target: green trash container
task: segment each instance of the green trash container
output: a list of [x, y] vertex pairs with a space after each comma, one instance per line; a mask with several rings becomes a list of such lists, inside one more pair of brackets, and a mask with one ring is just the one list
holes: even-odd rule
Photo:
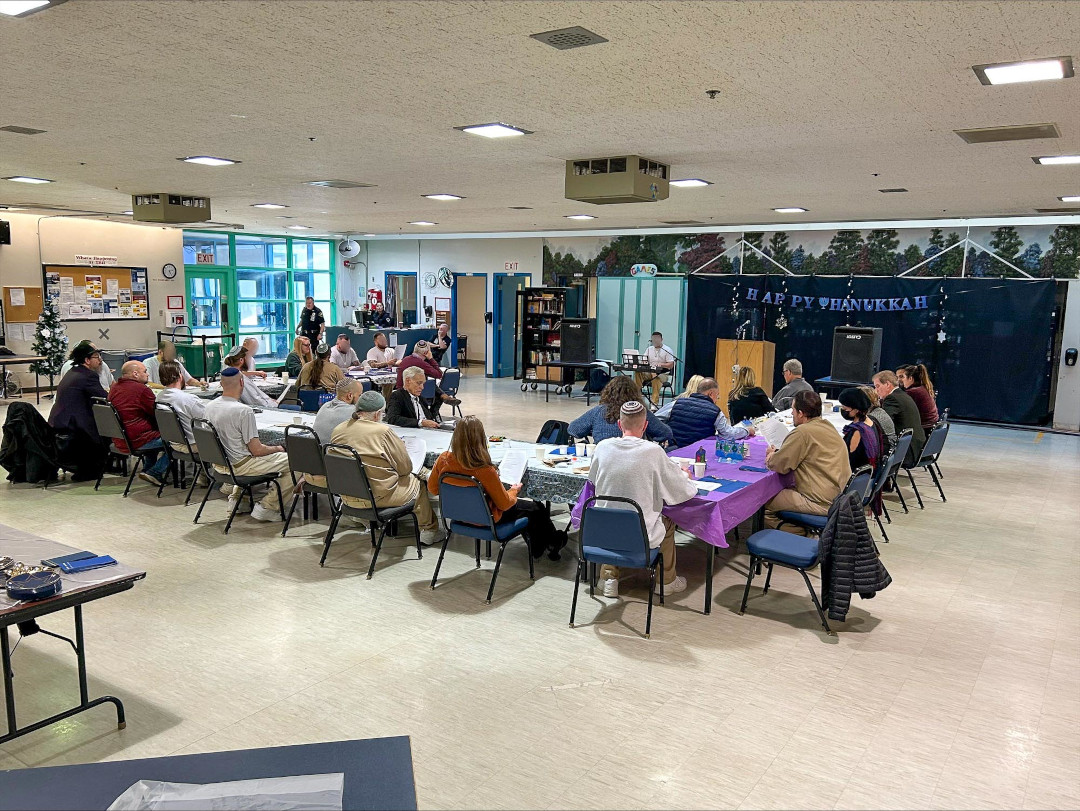
[[176, 343], [178, 357], [190, 374], [196, 377], [206, 379], [213, 377], [219, 373], [223, 364], [222, 344], [210, 343], [205, 344], [205, 356], [203, 344], [201, 342], [189, 344]]

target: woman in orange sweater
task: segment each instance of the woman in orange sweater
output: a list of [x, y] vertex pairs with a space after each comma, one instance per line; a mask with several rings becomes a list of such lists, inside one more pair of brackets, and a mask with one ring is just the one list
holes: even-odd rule
[[483, 488], [495, 521], [514, 520], [524, 517], [530, 522], [523, 534], [529, 544], [533, 557], [538, 558], [547, 550], [552, 560], [559, 560], [558, 552], [567, 542], [567, 533], [556, 529], [545, 506], [529, 499], [519, 500], [520, 483], [506, 489], [500, 480], [498, 470], [492, 462], [488, 451], [487, 434], [483, 424], [477, 417], [470, 415], [458, 420], [452, 437], [450, 449], [439, 456], [428, 479], [428, 490], [433, 495], [439, 495], [439, 479], [445, 473], [458, 473], [476, 478]]

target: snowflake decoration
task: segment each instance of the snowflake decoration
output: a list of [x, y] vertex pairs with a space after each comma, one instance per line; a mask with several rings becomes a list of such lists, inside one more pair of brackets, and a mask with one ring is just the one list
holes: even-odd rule
[[775, 322], [776, 327], [781, 330], [785, 329], [788, 324], [786, 317], [782, 313]]

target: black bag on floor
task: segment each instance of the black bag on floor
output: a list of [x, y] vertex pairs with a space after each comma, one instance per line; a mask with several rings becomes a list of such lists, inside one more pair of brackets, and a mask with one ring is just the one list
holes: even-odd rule
[[3, 439], [0, 445], [0, 465], [9, 472], [7, 479], [12, 482], [47, 483], [57, 480], [59, 464], [54, 434], [44, 417], [29, 403], [17, 402], [9, 406], [3, 429]]
[[600, 368], [595, 367], [590, 370], [586, 384], [582, 391], [589, 393], [599, 394], [610, 381], [611, 377], [607, 372]]

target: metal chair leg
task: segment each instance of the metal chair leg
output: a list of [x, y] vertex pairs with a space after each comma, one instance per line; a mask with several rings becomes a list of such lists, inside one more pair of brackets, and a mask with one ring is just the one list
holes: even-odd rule
[[924, 505], [919, 491], [911, 470], [909, 468], [906, 472], [910, 482], [912, 486], [918, 502], [920, 509], [924, 509]]
[[196, 465], [194, 468], [191, 486], [187, 493], [184, 504], [185, 506], [189, 505], [201, 473], [203, 472], [201, 466]]
[[897, 476], [894, 474], [892, 481], [893, 489], [896, 493], [900, 501], [905, 514], [910, 513], [904, 496], [898, 485]]
[[833, 636], [837, 635], [829, 626], [820, 602], [811, 582], [805, 570], [800, 568], [798, 570], [802, 576], [807, 586], [816, 609], [822, 624], [828, 635]]
[[340, 519], [342, 513], [338, 512], [333, 515], [330, 525], [324, 538], [324, 548], [319, 563], [320, 567], [323, 567]]
[[941, 471], [940, 467], [936, 461], [933, 464], [933, 466], [936, 470], [937, 474], [940, 479], [944, 478], [943, 472]]
[[160, 499], [163, 491], [168, 482], [171, 472], [174, 484], [174, 487], [178, 486], [178, 463], [174, 461], [170, 460], [170, 464], [165, 474], [157, 491], [156, 497]]
[[490, 604], [498, 574], [500, 569], [501, 563], [506, 546], [506, 542], [501, 542], [499, 546], [499, 552], [497, 557], [493, 574], [489, 587], [485, 604]]
[[889, 539], [879, 516], [875, 515], [875, 519], [883, 537], [884, 543], [889, 543]]
[[200, 504], [199, 508], [193, 520], [193, 524], [197, 524], [200, 516], [207, 501], [217, 481], [207, 474], [208, 480], [209, 478], [207, 489]]
[[143, 458], [142, 456], [138, 456], [132, 466], [123, 495], [124, 499], [128, 496], [131, 485], [135, 476], [140, 468]]
[[250, 485], [241, 492], [231, 511], [227, 522], [223, 530], [223, 534], [228, 534], [235, 516], [239, 509], [245, 495], [249, 496], [254, 504], [253, 496]]
[[[645, 636], [646, 639], [650, 638], [653, 606], [654, 599], [653, 599], [656, 586], [656, 578], [657, 574], [655, 568], [650, 568], [650, 578], [648, 602]], [[661, 583], [663, 578], [661, 574]]]
[[927, 468], [935, 485], [939, 491], [939, 493], [943, 502], [947, 501], [945, 496], [939, 479], [934, 469], [933, 465], [929, 465]]
[[534, 561], [530, 546], [526, 540], [526, 549], [529, 568], [529, 572], [530, 580], [534, 580]]
[[745, 614], [748, 597], [751, 583], [755, 573], [756, 565], [755, 567], [756, 560], [755, 556], [750, 555], [746, 584], [744, 589], [744, 593], [739, 613], [741, 615]]
[[418, 560], [422, 560], [422, 547], [420, 537], [420, 531], [417, 518], [415, 513], [412, 513], [414, 528], [414, 534], [416, 546], [418, 554]]
[[883, 498], [881, 501], [882, 511], [888, 523], [891, 524], [891, 517], [888, 511], [887, 506]]
[[665, 603], [664, 586], [664, 569], [662, 553], [658, 553], [657, 560], [655, 566], [655, 570], [659, 579], [659, 588], [660, 604], [662, 607]]
[[[440, 553], [434, 573], [430, 586], [433, 591], [436, 586], [437, 581], [443, 560], [450, 538], [450, 534], [448, 530], [441, 547]], [[477, 551], [479, 548], [477, 540]]]
[[475, 568], [479, 569], [481, 565], [480, 558], [480, 539], [475, 539]]
[[282, 537], [285, 537], [298, 503], [302, 495], [306, 503], [308, 492], [294, 492], [293, 498], [281, 533]]
[[771, 576], [774, 570], [774, 566], [771, 562], [767, 564], [767, 572], [766, 579], [763, 591], [763, 595], [768, 593], [771, 581]]
[[376, 564], [388, 527], [385, 523], [380, 529], [379, 537], [374, 550], [367, 574], [366, 579], [370, 580], [373, 576]]
[[575, 628], [575, 623], [576, 609], [580, 584], [582, 578], [585, 565], [584, 561], [579, 559], [575, 576], [573, 592], [572, 605], [569, 623], [569, 628]]
[[280, 516], [283, 522], [285, 521], [285, 513], [283, 501], [283, 496], [279, 481], [275, 479], [272, 482], [276, 490], [278, 499]]

